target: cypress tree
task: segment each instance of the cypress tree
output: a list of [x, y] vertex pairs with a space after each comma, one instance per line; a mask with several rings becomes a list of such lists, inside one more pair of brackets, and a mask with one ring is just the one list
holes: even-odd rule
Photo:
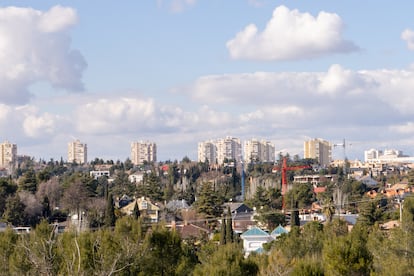
[[226, 238], [226, 243], [232, 243], [233, 241], [233, 235], [232, 220], [230, 207], [228, 207], [227, 212], [228, 219], [227, 217], [226, 222], [226, 232], [225, 230]]
[[48, 219], [51, 215], [50, 203], [49, 202], [48, 196], [44, 196], [42, 203], [42, 214], [43, 218]]
[[138, 219], [140, 217], [140, 213], [139, 208], [136, 200], [135, 203], [133, 211], [133, 214], [132, 212], [134, 219]]
[[296, 202], [294, 206], [295, 206], [295, 208], [292, 212], [291, 219], [291, 226], [300, 226], [300, 220], [299, 216], [298, 203]]
[[220, 240], [220, 244], [222, 245], [226, 244], [226, 221], [223, 217], [221, 225]]
[[105, 218], [104, 222], [105, 226], [110, 227], [114, 226], [115, 224], [116, 218], [115, 216], [114, 201], [111, 193], [110, 195], [109, 193], [107, 201], [107, 205], [105, 214]]

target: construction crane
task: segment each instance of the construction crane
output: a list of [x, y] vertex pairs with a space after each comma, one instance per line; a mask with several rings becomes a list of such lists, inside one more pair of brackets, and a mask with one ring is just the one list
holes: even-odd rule
[[[334, 149], [336, 147], [342, 147], [343, 149], [343, 162], [344, 174], [346, 174], [346, 158], [347, 160], [346, 151], [346, 143], [345, 138], [344, 138], [342, 143], [334, 144], [333, 145]], [[347, 144], [350, 146], [353, 144]]]
[[272, 172], [281, 171], [282, 183], [282, 192], [281, 190], [282, 198], [282, 209], [285, 210], [285, 193], [286, 195], [288, 189], [287, 182], [287, 171], [299, 170], [304, 169], [311, 168], [311, 166], [307, 165], [296, 166], [292, 166], [288, 167], [287, 164], [287, 159], [285, 156], [283, 159], [282, 166], [280, 167], [274, 167], [272, 170]]

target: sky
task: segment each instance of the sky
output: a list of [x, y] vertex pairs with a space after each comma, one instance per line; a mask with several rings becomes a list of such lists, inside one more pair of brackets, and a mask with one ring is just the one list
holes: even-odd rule
[[158, 160], [180, 160], [186, 156], [196, 161], [198, 142], [230, 136], [245, 140], [255, 138], [273, 142], [277, 152], [303, 156], [303, 141], [314, 138], [322, 138], [334, 144], [342, 144], [345, 138], [345, 152], [341, 146], [333, 147], [333, 158], [363, 159], [363, 151], [370, 149], [397, 149], [414, 156], [414, 34], [413, 1], [350, 1], [191, 0], [125, 0], [121, 1], [91, 0], [52, 1], [48, 0], [0, 1], [0, 140], [17, 144], [19, 154], [45, 160], [67, 160], [67, 143], [76, 139], [88, 145], [88, 159], [125, 160], [130, 157], [130, 144], [134, 141], [151, 141], [157, 144]]

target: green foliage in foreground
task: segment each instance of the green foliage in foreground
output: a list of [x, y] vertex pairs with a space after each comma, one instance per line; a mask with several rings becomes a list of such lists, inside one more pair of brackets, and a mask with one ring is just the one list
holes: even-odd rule
[[[370, 226], [365, 223], [357, 223], [352, 230], [348, 231], [346, 223], [337, 219], [323, 225], [318, 222], [307, 223], [303, 228], [293, 227], [288, 234], [283, 234], [275, 241], [265, 246], [266, 252], [262, 254], [253, 253], [245, 257], [241, 243], [228, 241], [223, 245], [213, 241], [201, 243], [195, 239], [183, 240], [176, 231], [160, 226], [149, 227], [143, 224], [141, 218], [125, 217], [118, 219], [112, 231], [108, 228], [92, 232], [82, 232], [68, 231], [62, 234], [56, 234], [52, 226], [43, 220], [29, 235], [18, 235], [10, 229], [0, 233], [0, 275], [414, 275], [414, 234], [412, 214], [406, 214], [403, 218], [402, 227], [389, 231], [383, 231], [377, 224]], [[405, 199], [407, 213], [414, 204], [411, 199]]]

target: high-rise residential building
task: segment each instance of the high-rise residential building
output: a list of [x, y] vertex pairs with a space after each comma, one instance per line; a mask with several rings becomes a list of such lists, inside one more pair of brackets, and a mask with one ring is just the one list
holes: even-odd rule
[[241, 161], [241, 156], [242, 152], [240, 139], [228, 136], [221, 139], [207, 141], [198, 143], [198, 162], [205, 162], [206, 159], [212, 164], [217, 162], [219, 164], [223, 164], [227, 160], [232, 160], [238, 163]]
[[10, 142], [6, 141], [0, 144], [0, 167], [5, 168], [15, 165], [17, 154], [17, 145], [15, 144], [11, 144]]
[[205, 162], [206, 160], [211, 164], [217, 163], [216, 162], [217, 154], [216, 156], [217, 150], [216, 145], [214, 141], [206, 141], [204, 142], [199, 142], [198, 145], [198, 162]]
[[217, 162], [220, 164], [224, 163], [225, 160], [233, 160], [237, 162], [238, 163], [240, 163], [241, 159], [242, 150], [241, 149], [241, 144], [240, 139], [228, 136], [222, 139], [218, 139], [216, 142], [217, 154]]
[[275, 162], [275, 146], [269, 141], [262, 140], [260, 141], [256, 139], [253, 139], [245, 141], [244, 146], [244, 160], [247, 162]]
[[157, 151], [156, 144], [152, 142], [146, 141], [139, 141], [137, 142], [132, 142], [131, 145], [131, 162], [135, 165], [140, 165], [144, 164], [144, 160], [146, 162], [156, 162], [157, 160]]
[[332, 146], [328, 141], [318, 138], [314, 138], [316, 139], [309, 140], [304, 142], [304, 158], [309, 158], [316, 159], [320, 165], [324, 167], [329, 165], [331, 161], [332, 157]]
[[78, 140], [74, 140], [76, 141], [69, 142], [68, 145], [68, 162], [71, 163], [83, 164], [87, 163], [87, 144], [82, 143]]

